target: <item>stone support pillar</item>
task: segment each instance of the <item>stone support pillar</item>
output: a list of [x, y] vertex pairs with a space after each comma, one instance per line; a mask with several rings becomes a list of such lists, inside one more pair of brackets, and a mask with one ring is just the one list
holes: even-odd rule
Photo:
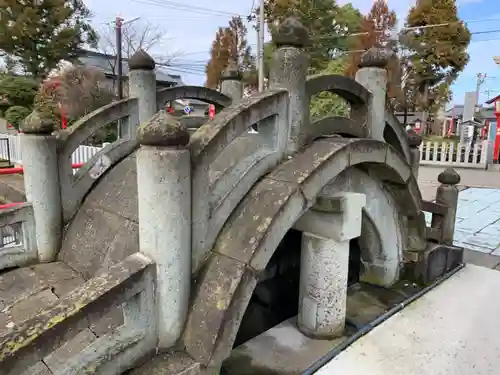
[[54, 128], [52, 121], [42, 119], [40, 114], [34, 110], [25, 120], [21, 126], [22, 133], [20, 137], [22, 160], [24, 171], [24, 181], [27, 201], [32, 204], [34, 213], [36, 242], [38, 251], [39, 262], [50, 262], [55, 260], [61, 245], [63, 221], [62, 216], [61, 191], [59, 177], [57, 145], [56, 135], [52, 135]]
[[355, 79], [372, 93], [372, 98], [368, 110], [367, 126], [373, 139], [381, 141], [384, 141], [383, 133], [385, 126], [385, 116], [387, 89], [387, 72], [386, 67], [388, 63], [390, 55], [390, 50], [373, 47], [363, 54]]
[[289, 120], [290, 125], [287, 153], [289, 155], [293, 154], [303, 146], [307, 140], [309, 119], [309, 98], [306, 92], [306, 80], [309, 63], [309, 57], [303, 48], [309, 44], [309, 35], [307, 30], [300, 22], [293, 18], [287, 18], [279, 27], [272, 40], [278, 48], [273, 54], [270, 69], [270, 88], [284, 88], [290, 91]]
[[447, 213], [443, 216], [433, 215], [432, 224], [432, 228], [439, 228], [441, 231], [441, 235], [442, 243], [449, 245], [453, 245], [453, 242], [459, 191], [457, 186], [460, 182], [460, 175], [452, 168], [448, 168], [438, 175], [438, 181], [442, 184], [437, 188], [436, 203], [444, 205], [447, 207]]
[[242, 78], [241, 74], [238, 69], [237, 63], [234, 61], [230, 61], [229, 65], [224, 71], [221, 78], [221, 92], [231, 98], [233, 103], [237, 102], [241, 100], [243, 96], [243, 89]]
[[298, 322], [298, 328], [307, 336], [319, 339], [332, 339], [343, 335], [345, 326], [348, 272], [349, 268], [349, 241], [360, 236], [361, 232], [362, 209], [366, 203], [366, 195], [357, 193], [342, 193], [332, 198], [327, 212], [311, 209], [297, 223], [295, 227], [303, 232], [301, 260], [300, 291]]
[[156, 294], [156, 303], [158, 314], [159, 348], [164, 349], [172, 347], [181, 335], [186, 319], [190, 295], [191, 273], [191, 166], [190, 153], [187, 147], [189, 140], [189, 133], [179, 120], [169, 115], [164, 111], [160, 111], [148, 121], [142, 124], [137, 133], [137, 139], [141, 146], [137, 154], [137, 172], [140, 234], [140, 251], [156, 262], [157, 271]]
[[408, 138], [408, 142], [410, 147], [410, 156], [411, 168], [414, 175], [415, 179], [418, 179], [418, 174], [420, 158], [420, 150], [419, 148], [422, 142], [422, 137], [413, 130], [409, 130], [407, 134]]
[[[138, 110], [139, 124], [144, 123], [154, 116], [157, 111], [156, 94], [156, 82], [155, 63], [152, 57], [140, 48], [129, 60], [129, 96], [138, 98]], [[122, 136], [128, 133], [132, 138], [136, 136], [136, 128], [137, 124], [130, 124], [126, 121], [123, 121], [123, 131]]]

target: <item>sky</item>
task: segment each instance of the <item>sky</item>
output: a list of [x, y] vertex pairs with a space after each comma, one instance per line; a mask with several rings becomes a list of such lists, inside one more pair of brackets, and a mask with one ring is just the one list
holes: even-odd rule
[[[185, 83], [200, 85], [204, 83], [203, 68], [209, 56], [209, 50], [218, 27], [226, 27], [232, 15], [247, 16], [257, 0], [182, 0], [83, 0], [94, 14], [92, 22], [96, 29], [102, 31], [110, 29], [111, 22], [118, 16], [126, 20], [138, 19], [132, 22], [139, 30], [147, 24], [153, 25], [164, 31], [164, 37], [151, 51], [154, 56], [173, 56], [171, 73], [180, 74]], [[459, 17], [468, 23], [469, 29], [473, 32], [489, 32], [484, 34], [473, 35], [469, 49], [470, 61], [453, 86], [453, 104], [462, 104], [466, 92], [475, 90], [478, 73], [487, 74], [487, 78], [481, 86], [480, 103], [500, 94], [500, 67], [494, 63], [493, 56], [500, 55], [500, 0], [458, 0]], [[395, 11], [401, 24], [415, 0], [388, 0], [389, 7]], [[350, 2], [363, 13], [367, 13], [372, 5], [372, 0], [337, 0], [342, 4]], [[249, 27], [249, 42], [255, 49], [256, 39], [255, 32]], [[209, 13], [198, 8], [211, 9]], [[271, 38], [266, 34], [266, 40]]]

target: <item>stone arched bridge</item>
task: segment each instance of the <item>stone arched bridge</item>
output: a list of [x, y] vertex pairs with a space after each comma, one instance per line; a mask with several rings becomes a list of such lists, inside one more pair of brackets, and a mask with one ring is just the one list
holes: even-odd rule
[[[411, 291], [398, 289], [401, 279], [426, 284], [461, 263], [461, 250], [451, 246], [459, 177], [451, 170], [441, 175], [437, 203], [423, 202], [416, 180], [418, 169], [418, 136], [409, 137], [386, 105], [386, 51], [368, 50], [355, 80], [343, 76], [323, 75], [306, 78], [308, 57], [302, 48], [307, 42], [307, 31], [291, 18], [279, 27], [268, 90], [244, 99], [238, 73], [228, 68], [220, 92], [201, 87], [183, 86], [156, 91], [153, 60], [141, 50], [130, 61], [130, 97], [93, 111], [67, 130], [56, 129], [34, 112], [26, 119], [21, 137], [27, 203], [1, 213], [1, 223], [16, 240], [0, 250], [0, 367], [5, 375], [32, 374], [119, 374], [132, 369], [134, 374], [175, 374], [218, 373], [223, 363], [226, 372], [243, 374], [276, 371], [296, 374], [348, 337], [353, 321], [369, 320]], [[274, 365], [244, 350], [265, 331], [284, 322], [309, 345], [309, 349], [285, 351], [261, 344], [280, 358]], [[122, 119], [124, 136], [95, 155], [74, 175], [71, 169], [71, 154], [82, 142], [105, 125]], [[163, 109], [165, 102], [183, 98], [196, 98], [215, 104], [220, 110], [214, 119], [185, 120], [169, 116]], [[308, 108], [312, 96], [325, 91], [337, 94], [350, 104], [350, 117], [310, 118]], [[432, 227], [426, 227], [423, 211], [433, 212]], [[361, 291], [370, 301], [353, 308]], [[259, 132], [247, 131], [256, 124]]]

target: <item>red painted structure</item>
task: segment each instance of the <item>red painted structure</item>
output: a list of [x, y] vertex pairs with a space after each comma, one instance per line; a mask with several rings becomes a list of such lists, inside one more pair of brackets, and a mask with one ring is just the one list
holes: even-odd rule
[[488, 104], [494, 104], [495, 108], [495, 114], [497, 121], [497, 125], [494, 144], [493, 160], [498, 161], [499, 159], [500, 143], [500, 95], [486, 102]]
[[[23, 168], [21, 167], [17, 167], [19, 168], [10, 168], [0, 169], [0, 175], [21, 174], [24, 172]], [[25, 202], [12, 202], [14, 203], [3, 204], [5, 205], [0, 205], [0, 210], [2, 209], [6, 209], [14, 207]], [[77, 164], [72, 164], [72, 169], [77, 169], [81, 168], [84, 164], [85, 163], [75, 163]]]
[[[23, 167], [18, 167], [14, 168], [6, 168], [0, 169], [0, 175], [20, 174], [23, 174], [24, 170]], [[74, 169], [78, 169], [82, 167], [85, 164], [83, 163], [75, 163], [77, 164], [72, 164], [72, 168]]]

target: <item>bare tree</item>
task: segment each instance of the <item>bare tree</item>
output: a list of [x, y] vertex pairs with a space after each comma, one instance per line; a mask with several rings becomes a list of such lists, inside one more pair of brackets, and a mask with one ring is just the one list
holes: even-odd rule
[[[148, 22], [144, 23], [136, 21], [122, 25], [122, 54], [125, 60], [129, 58], [138, 50], [142, 49], [150, 53], [157, 63], [164, 65], [168, 65], [175, 56], [175, 53], [169, 54], [156, 54], [151, 51], [154, 48], [159, 46], [168, 39], [166, 31], [157, 25], [152, 24]], [[99, 51], [113, 57], [117, 55], [116, 36], [115, 26], [113, 22], [99, 32], [100, 37], [99, 46]], [[116, 58], [108, 59], [108, 64], [114, 76], [116, 73]]]

